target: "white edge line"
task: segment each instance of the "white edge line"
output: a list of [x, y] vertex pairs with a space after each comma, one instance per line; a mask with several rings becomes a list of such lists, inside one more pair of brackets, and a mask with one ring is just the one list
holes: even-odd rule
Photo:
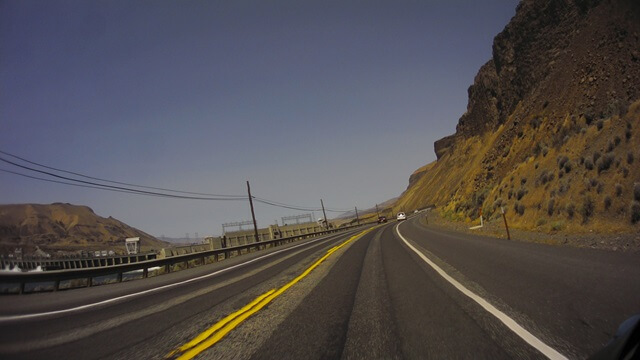
[[441, 268], [433, 262], [415, 247], [399, 232], [399, 223], [395, 228], [396, 232], [406, 245], [420, 257], [424, 261], [429, 265], [441, 276], [461, 292], [473, 300], [503, 323], [513, 332], [544, 355], [550, 359], [568, 359], [566, 357], [539, 339], [524, 328], [511, 318], [501, 311], [496, 308], [483, 298], [475, 294], [449, 275]]
[[125, 299], [142, 295], [181, 285], [206, 278], [220, 274], [239, 267], [245, 266], [251, 263], [277, 254], [285, 251], [289, 251], [296, 248], [324, 240], [326, 240], [332, 236], [329, 236], [317, 239], [273, 252], [236, 265], [231, 266], [208, 274], [178, 282], [169, 284], [146, 290], [96, 302], [71, 308], [46, 312], [39, 313], [4, 316], [0, 316], [0, 323], [44, 317], [74, 312], [115, 302]]

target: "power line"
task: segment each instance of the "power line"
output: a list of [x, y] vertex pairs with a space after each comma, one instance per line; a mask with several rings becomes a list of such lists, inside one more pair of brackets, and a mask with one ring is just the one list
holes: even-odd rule
[[222, 197], [218, 198], [214, 197], [202, 197], [188, 196], [169, 194], [148, 191], [128, 188], [117, 186], [108, 185], [91, 182], [67, 177], [21, 165], [0, 157], [0, 161], [28, 170], [40, 173], [61, 179], [98, 187], [118, 190], [145, 195], [159, 196], [173, 198], [197, 200], [246, 200], [248, 197], [242, 197], [232, 198]]
[[[11, 161], [1, 157], [0, 160], [11, 165], [27, 170], [43, 174], [68, 181], [56, 180], [33, 176], [4, 169], [0, 169], [1, 171], [32, 179], [73, 186], [106, 190], [131, 194], [193, 200], [213, 200], [217, 201], [228, 200], [246, 200], [249, 198], [245, 195], [228, 195], [212, 194], [170, 189], [140, 185], [104, 179], [49, 166], [32, 161], [4, 151], [0, 150], [0, 154], [6, 155], [30, 164], [51, 170], [90, 179], [109, 183], [170, 192], [204, 196], [187, 196], [135, 189], [121, 186], [116, 186], [87, 181], [65, 176], [34, 168]], [[298, 206], [253, 196], [254, 201], [264, 204], [272, 206], [294, 210], [305, 211], [320, 211], [322, 208]], [[350, 211], [350, 210], [326, 208], [327, 211], [340, 213]]]
[[130, 186], [155, 190], [167, 191], [171, 192], [195, 195], [199, 195], [217, 197], [242, 198], [244, 199], [248, 198], [244, 195], [224, 195], [218, 194], [204, 193], [170, 189], [150, 186], [139, 185], [111, 180], [95, 177], [53, 167], [41, 164], [21, 157], [4, 151], [0, 150], [0, 153], [20, 160], [33, 165], [40, 166], [40, 167], [64, 173], [78, 176], [94, 180], [121, 185]]
[[[255, 201], [258, 202], [269, 205], [279, 207], [295, 210], [304, 211], [320, 211], [323, 209], [316, 207], [305, 207], [286, 204], [278, 202], [257, 197], [254, 196]], [[333, 209], [325, 208], [326, 211], [337, 212], [345, 212], [351, 210]]]
[[[79, 184], [43, 178], [29, 175], [5, 169], [0, 168], [0, 171], [13, 174], [24, 177], [37, 180], [61, 184], [79, 187], [97, 189], [118, 192], [133, 194], [137, 194], [139, 193], [129, 191], [112, 189], [96, 186]], [[155, 196], [160, 196], [159, 194]]]

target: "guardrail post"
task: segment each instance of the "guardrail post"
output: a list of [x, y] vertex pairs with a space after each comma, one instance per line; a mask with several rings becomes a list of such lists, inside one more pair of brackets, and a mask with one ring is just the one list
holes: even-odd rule
[[53, 290], [54, 292], [59, 290], [59, 288], [60, 280], [56, 280], [55, 282], [54, 280], [54, 288]]
[[91, 276], [87, 278], [87, 287], [91, 287], [93, 286], [92, 282], [92, 278]]
[[123, 278], [122, 272], [118, 272], [117, 275], [117, 282], [122, 282], [122, 276]]
[[25, 282], [22, 282], [21, 280], [19, 287], [19, 294], [23, 294], [25, 291]]
[[143, 270], [143, 278], [147, 278], [148, 276], [148, 269], [146, 266]]

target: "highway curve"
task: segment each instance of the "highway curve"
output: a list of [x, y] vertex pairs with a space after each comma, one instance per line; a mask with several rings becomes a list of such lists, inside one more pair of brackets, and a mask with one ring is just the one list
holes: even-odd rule
[[[251, 359], [494, 358], [584, 358], [604, 346], [622, 320], [640, 311], [640, 260], [638, 254], [549, 246], [448, 232], [423, 224], [419, 214], [402, 223], [392, 223], [241, 256], [222, 262], [145, 280], [64, 292], [0, 297], [0, 357], [22, 359], [64, 358], [76, 359], [187, 358], [216, 359]], [[15, 315], [49, 312], [98, 302], [142, 291], [150, 292], [75, 311], [25, 319]], [[152, 288], [225, 269], [230, 269], [203, 279], [157, 291]]]

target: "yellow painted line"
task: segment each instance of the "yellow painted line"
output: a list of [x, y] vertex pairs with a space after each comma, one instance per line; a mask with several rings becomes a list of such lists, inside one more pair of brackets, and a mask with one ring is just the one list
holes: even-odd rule
[[273, 300], [305, 277], [310, 273], [332, 254], [349, 243], [361, 237], [375, 228], [375, 227], [363, 231], [358, 234], [353, 236], [341, 244], [332, 248], [323, 256], [314, 263], [298, 276], [277, 290], [273, 289], [263, 294], [239, 310], [226, 317], [184, 345], [169, 353], [166, 357], [170, 358], [178, 354], [183, 353], [176, 359], [183, 360], [191, 359], [208, 348], [215, 344], [236, 327], [249, 317], [263, 308]]
[[266, 297], [276, 291], [273, 289], [261, 295], [245, 306], [239, 310], [229, 315], [205, 331], [200, 334], [192, 340], [184, 345], [176, 349], [167, 355], [167, 357], [171, 357], [178, 353], [183, 352], [197, 345], [208, 337], [212, 334], [237, 317], [244, 312], [250, 309]]

